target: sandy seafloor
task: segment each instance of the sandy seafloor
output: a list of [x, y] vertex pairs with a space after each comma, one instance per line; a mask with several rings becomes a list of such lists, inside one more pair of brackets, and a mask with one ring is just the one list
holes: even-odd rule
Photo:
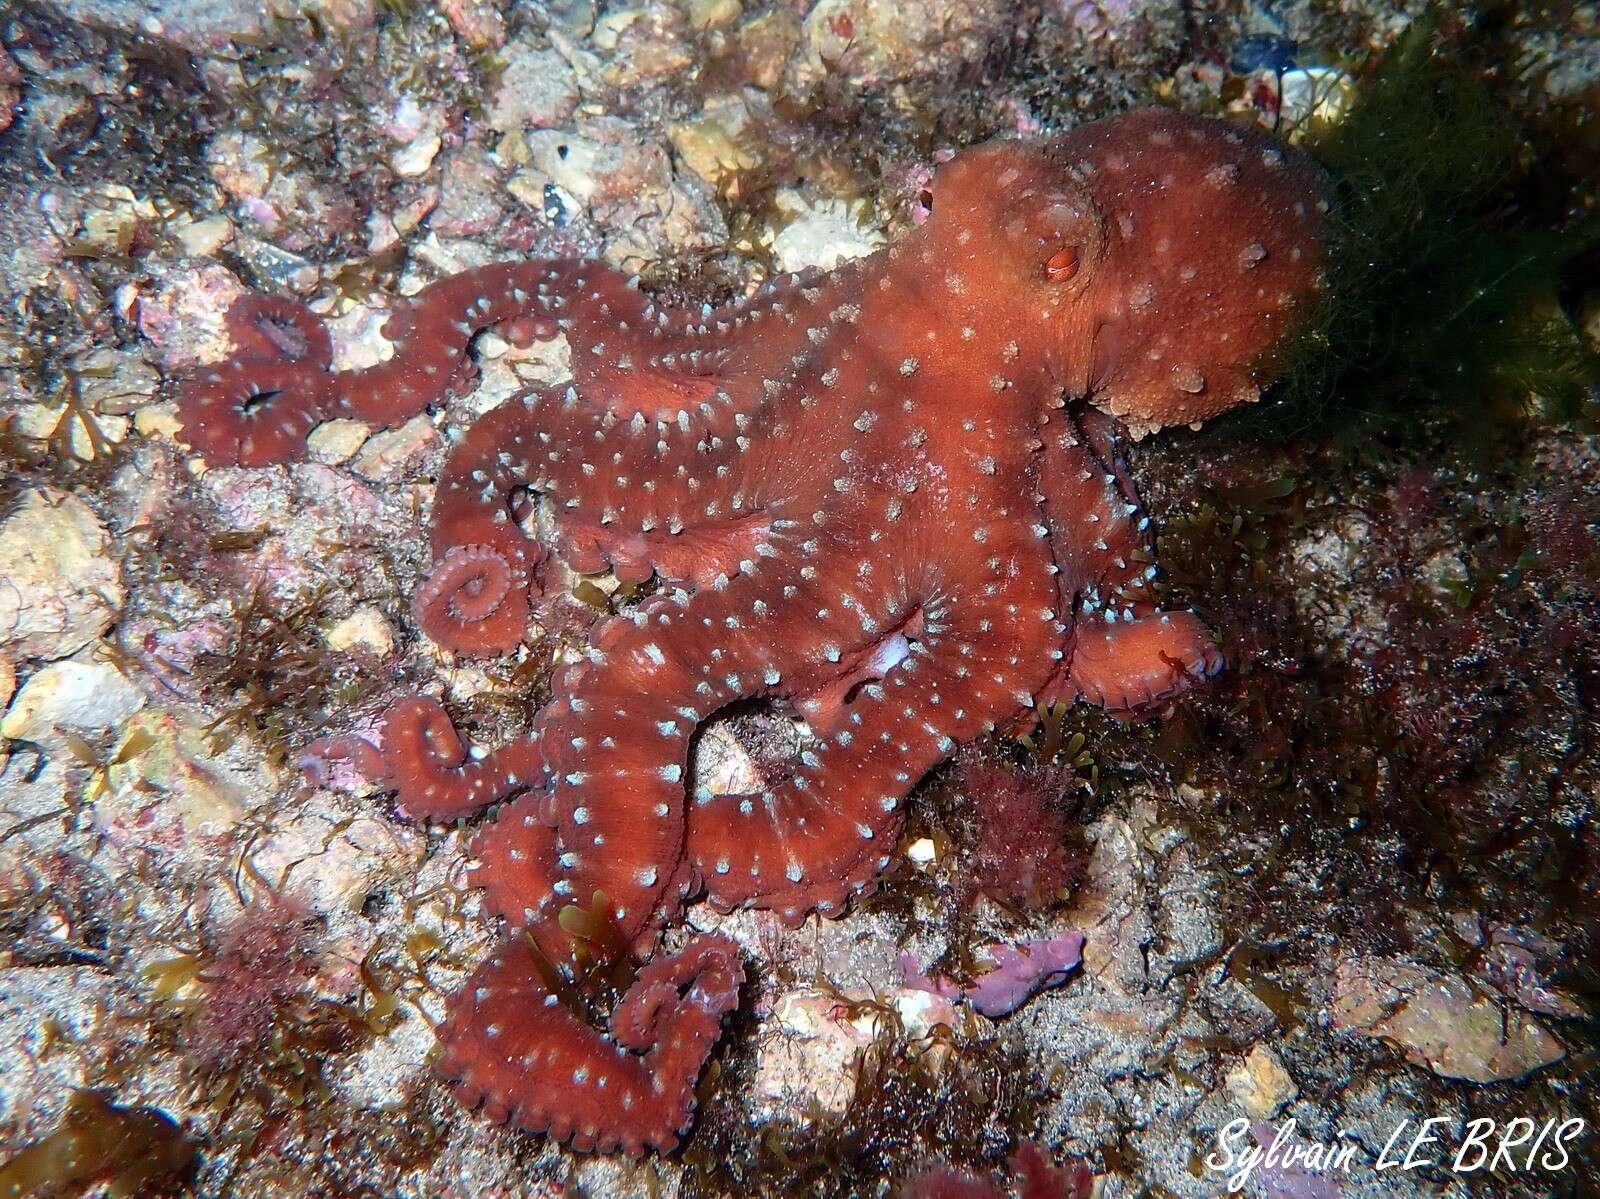
[[[703, 1084], [702, 1118], [683, 1151], [640, 1163], [569, 1155], [462, 1111], [429, 1072], [430, 1020], [491, 937], [462, 881], [468, 827], [418, 828], [354, 775], [310, 786], [293, 766], [298, 749], [323, 732], [370, 731], [388, 699], [417, 689], [445, 696], [485, 744], [525, 728], [549, 670], [582, 643], [576, 606], [511, 659], [453, 662], [417, 634], [407, 599], [427, 567], [424, 519], [450, 427], [564, 368], [562, 348], [479, 339], [480, 389], [388, 432], [332, 421], [295, 467], [210, 470], [177, 439], [172, 382], [227, 349], [220, 316], [245, 286], [304, 299], [331, 319], [342, 364], [374, 362], [388, 300], [462, 267], [529, 254], [597, 254], [674, 297], [726, 297], [776, 273], [868, 253], [911, 223], [929, 167], [943, 152], [996, 134], [1055, 130], [1151, 100], [1240, 117], [1303, 116], [1318, 65], [1355, 64], [1396, 36], [1421, 6], [1392, 0], [1243, 2], [912, 0], [558, 2], [365, 0], [131, 0], [23, 1], [0, 12], [0, 373], [0, 929], [0, 1179], [47, 1193], [190, 1193], [209, 1196], [884, 1195], [940, 1159], [992, 1176], [1022, 1137], [1088, 1162], [1103, 1196], [1210, 1197], [1226, 1183], [1204, 1165], [1220, 1131], [1241, 1117], [1357, 1146], [1350, 1171], [1318, 1179], [1257, 1170], [1246, 1193], [1275, 1196], [1596, 1195], [1594, 909], [1600, 902], [1595, 425], [1520, 414], [1488, 458], [1447, 433], [1346, 440], [1329, 421], [1275, 439], [1237, 422], [1152, 440], [1133, 454], [1177, 587], [1222, 629], [1235, 669], [1209, 693], [1131, 727], [1079, 709], [1065, 717], [1075, 881], [1060, 900], [1026, 916], [966, 896], [964, 835], [981, 826], [982, 799], [949, 770], [924, 783], [885, 888], [848, 918], [787, 930], [763, 915], [688, 915], [739, 940], [752, 981]], [[1077, 928], [1089, 936], [1083, 969], [994, 1023], [901, 992], [896, 965]], [[1497, 36], [1536, 74], [1530, 113], [1582, 110], [1600, 77], [1596, 5], [1492, 6]], [[1445, 1167], [1473, 1119], [1588, 1122], [1564, 1169], [1454, 1172]], [[1386, 1140], [1433, 1117], [1433, 1165], [1375, 1170]], [[748, 728], [707, 735], [700, 770], [746, 770]], [[604, 580], [572, 581], [589, 603], [626, 603]]]

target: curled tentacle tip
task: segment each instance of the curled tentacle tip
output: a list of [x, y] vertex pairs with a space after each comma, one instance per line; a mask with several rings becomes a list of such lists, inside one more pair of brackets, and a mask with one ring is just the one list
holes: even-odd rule
[[262, 466], [304, 458], [307, 434], [323, 419], [327, 375], [318, 367], [304, 363], [250, 359], [204, 367], [182, 383], [176, 396], [182, 438], [212, 465]]
[[285, 298], [246, 293], [233, 303], [225, 318], [225, 327], [238, 357], [288, 362], [301, 362], [326, 370], [331, 364], [332, 346], [327, 327], [321, 319], [302, 304]]
[[308, 784], [322, 788], [350, 790], [351, 776], [367, 784], [381, 787], [388, 784], [389, 768], [378, 748], [365, 738], [353, 733], [320, 738], [306, 745], [296, 759], [295, 764]]
[[528, 584], [519, 553], [513, 558], [497, 547], [486, 545], [453, 546], [439, 560], [425, 582], [417, 589], [412, 605], [414, 616], [426, 635], [445, 648], [461, 654], [482, 655], [508, 651], [520, 643], [529, 619]]

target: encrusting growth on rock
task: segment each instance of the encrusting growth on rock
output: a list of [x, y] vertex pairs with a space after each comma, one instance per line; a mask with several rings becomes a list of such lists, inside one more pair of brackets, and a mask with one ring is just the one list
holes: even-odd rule
[[[310, 425], [334, 414], [391, 424], [460, 390], [471, 377], [470, 339], [493, 326], [515, 341], [564, 334], [574, 363], [571, 386], [530, 389], [483, 416], [454, 448], [440, 478], [432, 516], [433, 572], [414, 597], [417, 623], [440, 644], [464, 655], [505, 652], [523, 637], [547, 551], [518, 527], [526, 493], [543, 492], [555, 509], [556, 550], [574, 570], [661, 581], [654, 596], [592, 627], [587, 659], [562, 670], [527, 736], [475, 759], [433, 701], [403, 700], [383, 727], [381, 757], [402, 808], [416, 818], [453, 818], [507, 800], [477, 835], [475, 881], [512, 933], [497, 960], [451, 1004], [443, 1069], [495, 1115], [593, 1147], [670, 1148], [688, 1115], [675, 1101], [697, 1074], [731, 998], [732, 952], [704, 943], [649, 969], [690, 989], [625, 1000], [611, 1038], [544, 1012], [519, 937], [559, 964], [572, 950], [557, 915], [577, 897], [603, 890], [626, 939], [641, 957], [696, 891], [719, 908], [768, 907], [790, 921], [842, 912], [888, 862], [911, 787], [965, 741], [1030, 722], [1037, 704], [1082, 698], [1116, 711], [1144, 711], [1217, 672], [1224, 662], [1197, 616], [1155, 606], [1150, 529], [1121, 458], [1121, 435], [1202, 421], [1256, 397], [1278, 344], [1317, 283], [1325, 201], [1315, 169], [1259, 132], [1151, 109], [1044, 140], [989, 143], [938, 168], [929, 220], [893, 247], [821, 275], [790, 276], [722, 306], [668, 313], [613, 270], [591, 262], [541, 260], [484, 267], [435, 283], [397, 309], [387, 325], [394, 356], [367, 371], [330, 372], [326, 333], [303, 309], [254, 297], [229, 318], [238, 356], [195, 375], [178, 397], [186, 436], [214, 462], [254, 464], [300, 457]], [[695, 790], [687, 776], [691, 737], [719, 709], [756, 699], [802, 712], [810, 731], [790, 774], [749, 795]], [[620, 1089], [657, 1084], [647, 1110], [593, 1098], [601, 1072]]]

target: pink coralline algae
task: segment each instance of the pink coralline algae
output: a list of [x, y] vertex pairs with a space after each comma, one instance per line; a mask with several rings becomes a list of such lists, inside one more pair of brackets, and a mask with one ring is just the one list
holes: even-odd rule
[[[1119, 711], [1147, 710], [1220, 670], [1223, 660], [1195, 615], [1156, 607], [1151, 532], [1122, 460], [1122, 436], [1205, 420], [1256, 397], [1278, 344], [1316, 283], [1325, 206], [1315, 170], [1258, 132], [1152, 109], [1044, 140], [985, 144], [938, 166], [929, 218], [894, 247], [820, 275], [791, 276], [723, 305], [667, 312], [616, 272], [592, 262], [542, 260], [485, 267], [433, 283], [390, 315], [391, 358], [367, 370], [333, 372], [322, 324], [294, 304], [249, 297], [230, 316], [236, 357], [194, 375], [177, 399], [186, 436], [214, 463], [255, 464], [303, 457], [307, 429], [333, 415], [392, 425], [470, 384], [472, 336], [492, 326], [518, 342], [563, 333], [574, 365], [571, 386], [531, 389], [483, 415], [455, 446], [439, 480], [432, 515], [433, 572], [414, 598], [422, 631], [458, 654], [506, 652], [523, 638], [551, 547], [574, 569], [660, 584], [644, 603], [592, 627], [587, 659], [561, 671], [526, 737], [474, 757], [437, 703], [411, 698], [392, 711], [380, 753], [403, 810], [416, 818], [455, 818], [500, 803], [474, 842], [488, 910], [558, 964], [572, 952], [559, 911], [603, 891], [624, 936], [641, 957], [693, 894], [721, 909], [767, 907], [788, 920], [841, 913], [889, 861], [911, 787], [964, 742], [1031, 721], [1037, 703], [1082, 699]], [[618, 1047], [563, 1025], [531, 1051], [525, 970], [510, 949], [491, 958], [452, 1003], [445, 1069], [492, 1112], [582, 1143], [664, 1148], [680, 1111], [646, 1123], [598, 1086]], [[761, 792], [715, 795], [690, 785], [690, 739], [713, 712], [754, 699], [803, 713], [810, 733], [790, 770]], [[530, 491], [545, 494], [556, 512], [554, 547], [532, 541], [518, 525]], [[674, 1051], [659, 1058], [655, 1077], [674, 1095], [701, 1059]]]
[[1027, 940], [1018, 945], [996, 945], [987, 950], [994, 967], [964, 986], [946, 978], [931, 978], [924, 974], [911, 954], [901, 954], [898, 964], [904, 985], [938, 994], [953, 1001], [967, 1002], [978, 1013], [991, 1018], [1003, 1017], [1017, 1010], [1039, 991], [1060, 985], [1080, 963], [1084, 936], [1077, 932], [1069, 932], [1052, 938]]
[[1046, 1152], [1032, 1142], [1024, 1142], [1013, 1154], [1009, 1162], [1014, 1178], [1014, 1187], [1005, 1190], [992, 1181], [946, 1167], [934, 1167], [909, 1179], [900, 1192], [901, 1199], [1087, 1199], [1093, 1188], [1093, 1175], [1085, 1162], [1076, 1159], [1064, 1167], [1055, 1166]]

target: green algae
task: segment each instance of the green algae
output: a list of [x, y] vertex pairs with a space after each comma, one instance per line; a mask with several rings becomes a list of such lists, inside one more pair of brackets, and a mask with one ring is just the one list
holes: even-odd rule
[[[1564, 219], [1590, 181], [1555, 179], [1545, 167], [1545, 149], [1524, 129], [1506, 95], [1491, 86], [1486, 39], [1474, 26], [1436, 6], [1358, 73], [1359, 98], [1343, 117], [1301, 131], [1303, 148], [1328, 169], [1335, 189], [1334, 234], [1325, 272], [1329, 295], [1291, 356], [1292, 366], [1268, 421], [1281, 432], [1327, 421], [1348, 428], [1403, 428], [1419, 409], [1437, 410], [1466, 438], [1480, 438], [1510, 415], [1533, 409], [1562, 422], [1579, 418], [1600, 375], [1600, 359], [1564, 306], [1576, 275], [1600, 245], [1600, 220]], [[1564, 195], [1567, 205], [1551, 205], [1551, 191]]]

